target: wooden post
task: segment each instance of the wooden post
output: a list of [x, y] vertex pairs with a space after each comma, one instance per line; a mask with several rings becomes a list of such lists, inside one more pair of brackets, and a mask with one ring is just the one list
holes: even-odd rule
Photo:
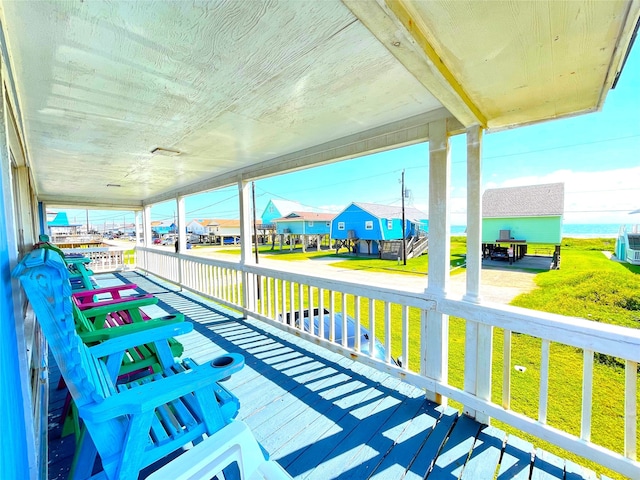
[[[240, 226], [241, 248], [241, 266], [256, 264], [252, 254], [251, 215], [251, 191], [248, 182], [242, 180], [238, 182], [239, 196]], [[242, 304], [246, 309], [254, 311], [254, 302], [255, 283], [249, 279], [252, 276], [243, 271], [242, 273], [243, 293], [244, 298]], [[246, 312], [243, 316], [246, 318]]]
[[[467, 265], [466, 292], [463, 300], [476, 303], [480, 303], [480, 294], [482, 259], [482, 206], [481, 183], [482, 148], [482, 129], [478, 126], [472, 126], [467, 131]], [[465, 359], [464, 390], [484, 400], [490, 400], [491, 390], [491, 372], [493, 327], [467, 319], [465, 337]], [[489, 423], [489, 417], [465, 406], [464, 412], [482, 423]]]
[[[446, 296], [449, 280], [450, 236], [450, 207], [449, 203], [451, 166], [447, 127], [447, 121], [443, 119], [429, 124], [429, 208], [430, 230], [430, 260], [428, 268], [428, 285], [426, 291], [432, 295]], [[421, 342], [421, 374], [429, 378], [446, 383], [448, 378], [447, 364], [448, 356], [448, 315], [434, 310], [422, 311]], [[435, 392], [427, 392], [427, 399], [446, 405], [446, 399]]]

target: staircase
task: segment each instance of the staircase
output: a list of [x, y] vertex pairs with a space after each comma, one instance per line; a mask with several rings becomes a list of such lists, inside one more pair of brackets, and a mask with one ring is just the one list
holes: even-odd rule
[[[428, 250], [428, 238], [425, 234], [418, 236], [414, 236], [408, 239], [406, 245], [407, 259], [417, 257], [419, 256]], [[383, 243], [381, 255], [381, 259], [393, 260], [397, 260], [398, 258], [402, 258], [402, 240], [390, 240]]]

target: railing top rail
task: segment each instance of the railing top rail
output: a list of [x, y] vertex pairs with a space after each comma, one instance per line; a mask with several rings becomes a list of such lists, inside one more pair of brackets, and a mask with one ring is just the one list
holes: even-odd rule
[[636, 329], [614, 325], [604, 324], [578, 317], [571, 317], [510, 306], [487, 303], [477, 304], [452, 297], [435, 299], [437, 305], [436, 309], [452, 315], [520, 333], [525, 334], [563, 344], [593, 351], [633, 361], [640, 362], [640, 329]]

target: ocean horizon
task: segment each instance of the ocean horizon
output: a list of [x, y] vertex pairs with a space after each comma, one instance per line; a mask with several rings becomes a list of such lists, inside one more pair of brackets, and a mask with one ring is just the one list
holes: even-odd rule
[[[620, 227], [620, 224], [564, 224], [562, 227], [562, 237], [585, 238], [616, 238]], [[466, 226], [461, 225], [451, 227], [451, 235], [466, 235]]]

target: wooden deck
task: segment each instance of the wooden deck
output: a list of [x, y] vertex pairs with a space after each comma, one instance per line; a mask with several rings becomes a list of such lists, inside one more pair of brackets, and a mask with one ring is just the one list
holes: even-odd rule
[[[245, 355], [246, 367], [225, 383], [241, 401], [239, 417], [249, 425], [256, 437], [278, 462], [296, 479], [448, 479], [598, 479], [594, 473], [534, 447], [530, 444], [491, 427], [484, 426], [450, 408], [443, 408], [424, 399], [423, 392], [394, 378], [257, 321], [243, 319], [237, 313], [152, 277], [146, 277], [134, 272], [121, 274], [98, 275], [98, 282], [103, 286], [132, 282], [160, 299], [159, 307], [167, 312], [180, 311], [195, 325], [193, 332], [180, 338], [185, 347], [185, 355], [199, 361], [205, 361], [223, 352], [237, 352]], [[64, 397], [56, 388], [59, 374], [54, 363], [50, 364], [49, 479], [65, 479], [73, 453], [73, 437], [59, 438], [59, 423]]]

